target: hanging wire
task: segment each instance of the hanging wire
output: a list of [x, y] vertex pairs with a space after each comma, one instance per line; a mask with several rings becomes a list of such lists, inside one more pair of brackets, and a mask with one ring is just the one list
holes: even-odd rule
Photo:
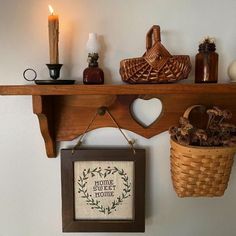
[[135, 142], [131, 140], [129, 140], [123, 131], [118, 124], [115, 119], [110, 112], [107, 107], [100, 107], [95, 113], [95, 114], [91, 120], [87, 127], [83, 133], [80, 137], [79, 140], [72, 150], [72, 154], [76, 153], [75, 152], [75, 150], [79, 149], [83, 142], [83, 140], [87, 132], [95, 120], [98, 114], [101, 116], [105, 115], [106, 111], [110, 118], [121, 133], [126, 140], [130, 146], [130, 147], [132, 150], [134, 155], [136, 154], [135, 147], [134, 149], [134, 144]]
[[115, 119], [112, 115], [108, 109], [106, 110], [109, 116], [113, 122], [119, 130], [130, 146], [133, 151], [133, 152], [135, 156], [136, 153], [134, 146], [134, 142], [135, 143], [133, 140], [129, 140], [123, 131], [119, 126]]
[[83, 133], [80, 137], [79, 140], [72, 150], [72, 154], [74, 154], [75, 150], [79, 149], [79, 148], [81, 145], [83, 141], [83, 139], [85, 136], [91, 125], [92, 125], [98, 114], [98, 112], [96, 112], [94, 116], [91, 120], [89, 124], [86, 129], [85, 129]]

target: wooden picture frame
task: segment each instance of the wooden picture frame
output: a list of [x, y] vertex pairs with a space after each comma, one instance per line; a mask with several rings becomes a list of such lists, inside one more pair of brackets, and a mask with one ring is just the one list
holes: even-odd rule
[[72, 150], [64, 149], [61, 153], [62, 192], [62, 214], [63, 232], [145, 232], [145, 150], [141, 149], [136, 149], [136, 154], [134, 155], [131, 149], [101, 149], [77, 150], [72, 155]]

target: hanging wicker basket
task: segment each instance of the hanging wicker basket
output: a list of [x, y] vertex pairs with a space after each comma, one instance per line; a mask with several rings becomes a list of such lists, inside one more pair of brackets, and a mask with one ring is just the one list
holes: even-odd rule
[[222, 196], [224, 193], [227, 187], [234, 159], [234, 155], [236, 151], [236, 148], [228, 147], [205, 147], [185, 146], [179, 144], [173, 140], [171, 140], [171, 171], [173, 186], [176, 192], [179, 197], [198, 197], [203, 196], [207, 197]]
[[182, 55], [172, 56], [167, 50], [161, 43], [160, 26], [154, 25], [147, 34], [146, 39], [146, 46], [147, 50], [143, 57], [127, 59], [122, 60], [120, 64], [120, 72], [123, 82], [138, 84], [136, 83], [168, 83], [175, 82], [182, 79], [187, 79], [188, 76], [191, 70], [191, 66], [190, 57], [186, 55]]
[[[209, 197], [222, 196], [227, 188], [232, 166], [234, 161], [234, 156], [236, 152], [236, 147], [204, 147], [184, 145], [177, 143], [175, 140], [171, 139], [171, 173], [173, 186], [176, 192], [179, 197]], [[187, 118], [193, 108], [199, 105], [191, 107], [187, 109], [183, 116]]]

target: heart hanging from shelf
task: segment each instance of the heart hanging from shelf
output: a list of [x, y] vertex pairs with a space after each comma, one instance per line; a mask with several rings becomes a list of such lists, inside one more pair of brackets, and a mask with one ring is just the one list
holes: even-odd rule
[[139, 98], [135, 100], [134, 101], [131, 106], [131, 112], [133, 119], [143, 127], [146, 128], [150, 126], [156, 121], [157, 121], [160, 116], [162, 113], [163, 108], [162, 103], [158, 98], [152, 98], [147, 100]]

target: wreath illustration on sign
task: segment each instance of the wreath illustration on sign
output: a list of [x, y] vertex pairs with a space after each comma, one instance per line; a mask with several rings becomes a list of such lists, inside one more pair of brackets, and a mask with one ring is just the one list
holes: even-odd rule
[[[81, 197], [85, 199], [86, 203], [92, 208], [90, 209], [95, 209], [102, 213], [106, 215], [107, 214], [108, 215], [117, 210], [117, 207], [123, 203], [125, 199], [129, 198], [131, 195], [131, 183], [127, 174], [122, 168], [121, 170], [116, 167], [110, 168], [112, 167], [107, 167], [103, 172], [101, 167], [98, 167], [93, 169], [87, 168], [89, 169], [84, 169], [83, 172], [82, 176], [79, 176], [79, 178], [78, 182], [79, 188], [78, 192], [82, 195]], [[114, 200], [110, 206], [105, 207], [99, 200], [95, 200], [89, 193], [87, 189], [87, 181], [90, 177], [92, 178], [98, 175], [102, 178], [105, 178], [110, 175], [113, 175], [118, 173], [123, 181], [124, 188], [121, 194], [115, 199]]]

